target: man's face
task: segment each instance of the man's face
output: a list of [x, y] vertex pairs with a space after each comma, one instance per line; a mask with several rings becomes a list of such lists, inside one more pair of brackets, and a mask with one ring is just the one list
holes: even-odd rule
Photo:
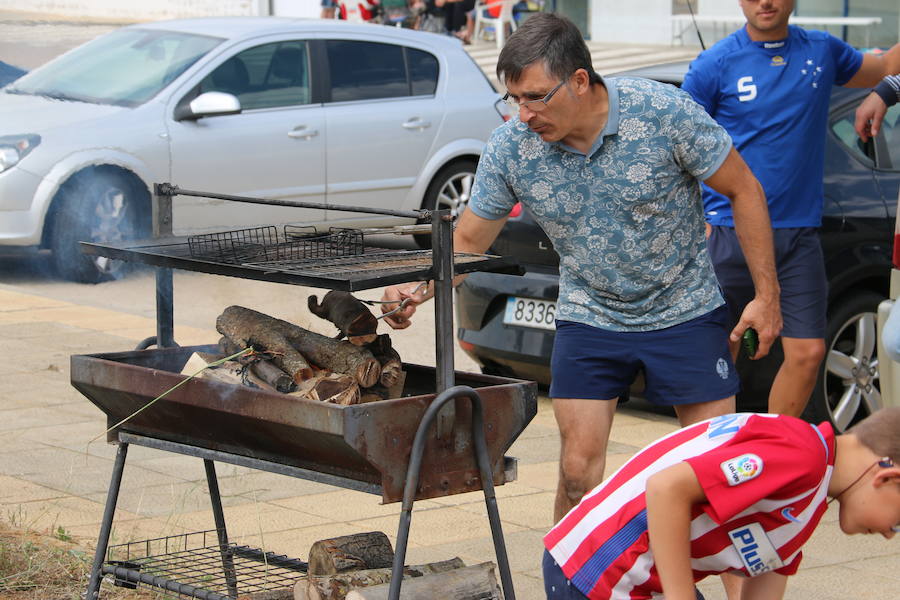
[[[574, 114], [574, 101], [567, 89], [565, 82], [552, 96], [546, 104], [542, 102], [520, 105], [519, 110], [519, 119], [526, 124], [546, 142], [555, 142], [565, 138], [572, 129]], [[543, 63], [534, 63], [525, 68], [516, 82], [507, 82], [507, 89], [511, 97], [517, 98], [520, 103], [545, 98], [547, 94], [557, 87], [560, 81], [547, 73]]]
[[760, 32], [769, 32], [786, 27], [794, 6], [794, 0], [739, 0], [740, 5], [750, 27]]

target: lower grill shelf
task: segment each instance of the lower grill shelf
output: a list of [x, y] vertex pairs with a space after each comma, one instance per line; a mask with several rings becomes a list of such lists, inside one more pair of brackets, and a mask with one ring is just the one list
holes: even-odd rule
[[102, 570], [103, 574], [111, 577], [114, 586], [134, 589], [140, 586], [161, 589], [181, 597], [209, 600], [232, 600], [266, 592], [284, 591], [284, 595], [272, 593], [272, 597], [292, 597], [291, 588], [306, 574], [307, 564], [300, 560], [250, 547], [236, 544], [218, 545], [218, 530], [207, 530], [110, 546]]

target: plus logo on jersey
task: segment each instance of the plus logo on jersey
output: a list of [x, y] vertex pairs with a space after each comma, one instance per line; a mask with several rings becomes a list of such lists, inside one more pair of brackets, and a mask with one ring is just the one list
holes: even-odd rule
[[721, 463], [720, 467], [730, 486], [734, 486], [758, 477], [761, 473], [763, 469], [763, 462], [761, 458], [754, 454], [745, 454]]
[[800, 71], [802, 76], [811, 80], [811, 85], [814, 89], [819, 87], [819, 80], [823, 73], [823, 67], [816, 65], [812, 59], [807, 59]]
[[751, 523], [745, 526], [729, 531], [729, 537], [733, 546], [737, 551], [744, 566], [751, 577], [781, 568], [784, 564], [762, 526], [758, 523]]

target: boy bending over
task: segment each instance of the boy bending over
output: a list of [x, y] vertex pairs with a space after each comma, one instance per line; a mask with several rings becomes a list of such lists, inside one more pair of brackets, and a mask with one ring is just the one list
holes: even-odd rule
[[546, 535], [543, 569], [547, 599], [648, 599], [663, 594], [666, 600], [692, 600], [700, 596], [693, 584], [709, 575], [731, 572], [750, 578], [743, 582], [742, 600], [782, 599], [788, 576], [796, 572], [802, 559], [801, 546], [808, 540], [832, 500], [840, 503], [839, 523], [844, 534], [875, 533], [891, 539], [900, 528], [900, 422], [900, 406], [877, 411], [844, 434], [836, 435], [828, 422], [817, 427], [791, 416], [759, 414], [728, 414], [681, 429], [645, 448], [584, 498]]

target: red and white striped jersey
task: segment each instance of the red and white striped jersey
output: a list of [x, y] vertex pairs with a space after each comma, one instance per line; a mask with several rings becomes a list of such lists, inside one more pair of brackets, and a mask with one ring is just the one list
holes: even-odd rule
[[786, 575], [795, 573], [802, 557], [800, 548], [811, 535], [826, 509], [827, 489], [834, 463], [835, 435], [828, 423], [816, 427], [793, 417], [757, 414], [732, 414], [705, 421], [670, 434], [642, 450], [574, 507], [543, 539], [546, 547], [569, 580], [589, 599], [647, 599], [662, 592], [648, 540], [645, 491], [647, 479], [656, 472], [683, 461], [691, 465], [709, 502], [694, 506], [691, 525], [691, 562], [695, 581], [726, 571], [739, 571], [749, 577], [773, 570]]

